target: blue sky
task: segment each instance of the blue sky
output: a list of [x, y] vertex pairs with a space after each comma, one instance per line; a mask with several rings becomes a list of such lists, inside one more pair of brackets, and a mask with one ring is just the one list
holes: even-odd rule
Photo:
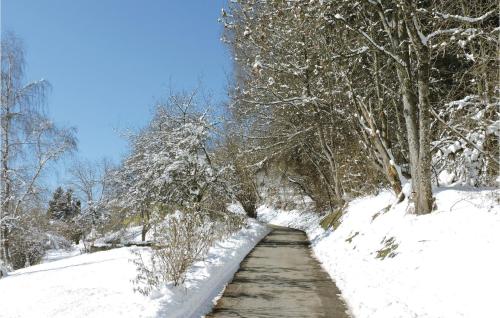
[[94, 160], [105, 157], [118, 161], [126, 150], [126, 143], [116, 131], [143, 126], [149, 118], [155, 101], [166, 95], [170, 86], [176, 89], [190, 89], [197, 86], [201, 78], [206, 90], [211, 91], [216, 99], [221, 101], [225, 99], [225, 89], [231, 68], [229, 54], [224, 44], [220, 42], [221, 26], [217, 21], [225, 0], [2, 0], [2, 28], [13, 31], [24, 41], [27, 61], [26, 76], [28, 80], [43, 78], [49, 80], [53, 87], [48, 100], [49, 116], [59, 124], [78, 128], [79, 156]]

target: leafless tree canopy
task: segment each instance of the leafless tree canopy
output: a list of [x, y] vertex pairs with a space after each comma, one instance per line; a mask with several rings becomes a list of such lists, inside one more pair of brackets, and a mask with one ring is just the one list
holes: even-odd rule
[[[24, 55], [22, 43], [11, 32], [2, 36], [1, 51], [1, 83], [0, 116], [1, 141], [0, 162], [1, 187], [0, 196], [0, 259], [7, 264], [19, 262], [26, 258], [22, 249], [17, 248], [14, 244], [37, 245], [33, 243], [41, 238], [38, 231], [30, 231], [33, 219], [40, 209], [40, 201], [43, 188], [39, 182], [48, 165], [76, 147], [76, 142], [73, 130], [57, 128], [44, 114], [43, 107], [46, 94], [50, 87], [48, 81], [42, 80], [24, 83]], [[31, 237], [25, 233], [34, 233]], [[11, 254], [16, 251], [16, 255]]]
[[[222, 12], [221, 20], [225, 29], [224, 40], [232, 50], [235, 67], [235, 82], [231, 90], [232, 102], [231, 109], [254, 165], [270, 165], [285, 174], [292, 184], [322, 205], [341, 206], [347, 197], [387, 184], [403, 199], [402, 182], [411, 177], [412, 192], [408, 193], [417, 213], [429, 213], [434, 207], [431, 184], [444, 169], [455, 175], [455, 180], [475, 185], [492, 183], [498, 171], [498, 98], [498, 60], [495, 56], [498, 45], [498, 25], [497, 4], [492, 1], [420, 1], [398, 0], [376, 1], [266, 1], [244, 0], [229, 3], [229, 9]], [[475, 120], [472, 114], [479, 112]]]

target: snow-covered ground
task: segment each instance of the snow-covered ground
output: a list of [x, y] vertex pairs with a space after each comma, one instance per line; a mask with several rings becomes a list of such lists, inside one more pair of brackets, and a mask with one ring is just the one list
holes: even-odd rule
[[254, 221], [249, 221], [248, 226], [226, 240], [219, 242], [210, 249], [205, 261], [195, 263], [188, 272], [185, 287], [166, 287], [149, 297], [133, 291], [133, 280], [136, 275], [136, 268], [131, 261], [134, 257], [132, 250], [139, 250], [143, 253], [148, 253], [149, 249], [141, 247], [124, 247], [101, 252], [80, 255], [29, 267], [9, 273], [9, 276], [0, 280], [0, 317], [11, 318], [21, 317], [26, 318], [35, 317], [39, 318], [98, 317], [163, 317], [176, 318], [199, 317], [209, 311], [215, 299], [237, 270], [242, 259], [248, 254], [258, 241], [268, 233], [268, 228]]
[[438, 210], [429, 215], [417, 216], [407, 213], [408, 201], [403, 202], [391, 209], [383, 210], [396, 200], [389, 191], [383, 191], [379, 195], [360, 198], [351, 202], [340, 226], [334, 231], [325, 231], [318, 225], [320, 217], [311, 212], [296, 211], [284, 212], [263, 206], [258, 211], [260, 219], [270, 223], [298, 228], [306, 231], [313, 242], [314, 253], [338, 285], [352, 312], [356, 318], [432, 318], [477, 318], [499, 317], [500, 261], [500, 190], [481, 190], [466, 188], [440, 188], [435, 190]]
[[76, 256], [81, 254], [84, 249], [83, 243], [78, 245], [73, 244], [70, 249], [51, 249], [47, 250], [41, 262], [42, 263], [47, 263], [60, 260], [67, 258]]
[[[120, 231], [114, 232], [108, 234], [103, 237], [96, 239], [93, 245], [97, 247], [105, 246], [109, 246], [113, 244], [132, 244], [136, 243], [141, 244], [142, 242], [142, 238], [141, 234], [142, 230], [142, 226], [133, 226], [127, 228]], [[145, 240], [148, 241], [152, 240], [153, 236], [153, 231], [151, 230], [146, 233]]]

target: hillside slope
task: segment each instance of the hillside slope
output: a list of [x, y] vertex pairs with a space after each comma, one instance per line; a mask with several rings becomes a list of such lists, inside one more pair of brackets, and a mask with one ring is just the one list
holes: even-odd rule
[[283, 211], [264, 206], [259, 209], [259, 218], [273, 224], [289, 226], [305, 230], [313, 242], [314, 253], [338, 285], [356, 318], [377, 318], [416, 317], [421, 318], [498, 317], [498, 295], [500, 259], [500, 223], [499, 190], [479, 190], [464, 188], [440, 188], [435, 190], [438, 210], [429, 215], [417, 216], [407, 213], [408, 201], [388, 209], [395, 199], [389, 191], [382, 191], [379, 195], [360, 198], [351, 202], [337, 229], [324, 231], [319, 225], [320, 217], [314, 213], [301, 210]]

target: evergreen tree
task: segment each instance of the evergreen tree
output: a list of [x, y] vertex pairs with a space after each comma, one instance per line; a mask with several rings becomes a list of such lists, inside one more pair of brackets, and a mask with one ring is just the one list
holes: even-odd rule
[[76, 199], [73, 195], [73, 190], [69, 189], [65, 192], [62, 187], [58, 187], [54, 192], [52, 199], [49, 202], [48, 215], [50, 219], [57, 220], [69, 220], [80, 214], [81, 209], [81, 205], [80, 200]]
[[65, 203], [63, 200], [64, 196], [64, 191], [61, 187], [57, 187], [53, 194], [52, 198], [49, 202], [48, 215], [50, 219], [61, 219], [62, 217], [61, 213], [64, 209]]

